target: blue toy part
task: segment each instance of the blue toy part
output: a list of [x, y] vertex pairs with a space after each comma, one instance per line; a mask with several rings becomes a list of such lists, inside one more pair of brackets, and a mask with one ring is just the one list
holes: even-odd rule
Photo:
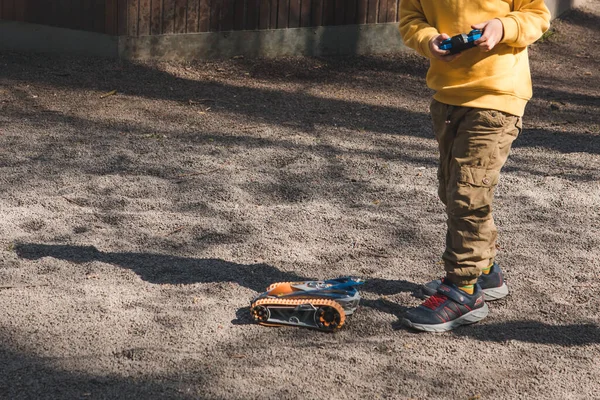
[[449, 50], [451, 54], [455, 54], [470, 48], [475, 47], [475, 41], [482, 37], [483, 31], [475, 29], [467, 34], [462, 34], [456, 35], [451, 38], [444, 40], [439, 47], [442, 50]]
[[365, 281], [359, 278], [349, 277], [340, 278], [327, 280], [323, 281], [316, 281], [302, 282], [311, 288], [314, 287], [314, 288], [334, 290], [347, 290], [352, 292], [357, 289], [354, 287], [364, 284]]

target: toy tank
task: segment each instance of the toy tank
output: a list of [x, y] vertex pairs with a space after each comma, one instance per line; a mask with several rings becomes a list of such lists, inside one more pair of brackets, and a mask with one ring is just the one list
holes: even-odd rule
[[353, 314], [360, 302], [360, 296], [356, 287], [364, 283], [362, 279], [347, 277], [321, 281], [285, 282], [275, 283], [269, 286], [266, 291], [254, 299], [251, 303], [251, 314], [254, 320], [262, 325], [271, 326], [295, 326], [318, 329], [325, 331], [334, 331], [341, 328], [345, 322], [346, 316]]

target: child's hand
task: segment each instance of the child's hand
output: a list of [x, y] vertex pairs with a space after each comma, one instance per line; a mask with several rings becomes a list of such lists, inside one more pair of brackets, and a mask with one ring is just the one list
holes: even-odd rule
[[450, 50], [441, 50], [439, 47], [444, 40], [450, 38], [447, 34], [443, 33], [431, 39], [429, 43], [429, 47], [433, 56], [437, 59], [445, 62], [449, 62], [459, 57], [462, 54], [460, 53], [450, 55]]
[[493, 19], [476, 25], [471, 26], [474, 29], [478, 29], [483, 31], [482, 37], [475, 41], [475, 43], [479, 48], [482, 52], [487, 52], [491, 50], [502, 40], [504, 33], [504, 28], [502, 22], [498, 19]]

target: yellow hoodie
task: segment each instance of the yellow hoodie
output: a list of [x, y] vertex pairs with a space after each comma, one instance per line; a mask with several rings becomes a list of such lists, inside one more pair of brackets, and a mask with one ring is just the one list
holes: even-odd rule
[[[500, 110], [518, 116], [522, 116], [527, 102], [531, 97], [532, 89], [527, 50], [527, 46], [537, 40], [549, 28], [550, 14], [543, 0], [401, 0], [399, 29], [405, 44], [431, 60], [427, 78], [427, 85], [436, 91], [434, 98], [440, 102], [452, 105]], [[450, 62], [444, 62], [433, 57], [429, 48], [429, 41], [443, 32], [451, 36], [472, 31], [471, 26], [495, 18], [500, 19], [504, 28], [504, 36], [500, 43], [487, 53], [475, 48], [464, 51], [461, 56]]]

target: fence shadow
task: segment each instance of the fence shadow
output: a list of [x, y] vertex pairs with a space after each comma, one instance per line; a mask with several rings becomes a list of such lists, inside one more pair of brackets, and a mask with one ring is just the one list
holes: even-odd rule
[[[239, 264], [218, 259], [211, 259], [189, 258], [155, 253], [113, 252], [103, 252], [92, 246], [85, 246], [45, 244], [20, 243], [15, 245], [14, 249], [18, 256], [25, 259], [32, 260], [50, 257], [79, 264], [83, 264], [95, 261], [116, 265], [133, 271], [146, 281], [157, 284], [186, 284], [216, 282], [233, 282], [258, 292], [263, 292], [272, 282], [314, 280], [318, 278], [302, 276], [295, 273], [282, 271], [268, 264]], [[403, 292], [413, 292], [418, 288], [417, 284], [402, 280], [388, 280], [376, 278], [368, 280], [360, 289], [369, 292], [382, 295], [388, 295]]]
[[125, 252], [123, 253], [99, 251], [93, 246], [54, 245], [35, 244], [17, 244], [14, 249], [20, 257], [31, 260], [49, 257], [80, 264], [96, 261], [116, 265], [120, 267], [132, 270], [144, 280], [156, 284], [187, 284], [217, 282], [233, 282], [258, 292], [262, 292], [269, 285], [274, 282], [285, 281], [298, 281], [311, 279], [294, 273], [281, 271], [274, 267], [266, 264], [258, 264], [244, 265], [217, 259], [188, 258], [161, 254]]

